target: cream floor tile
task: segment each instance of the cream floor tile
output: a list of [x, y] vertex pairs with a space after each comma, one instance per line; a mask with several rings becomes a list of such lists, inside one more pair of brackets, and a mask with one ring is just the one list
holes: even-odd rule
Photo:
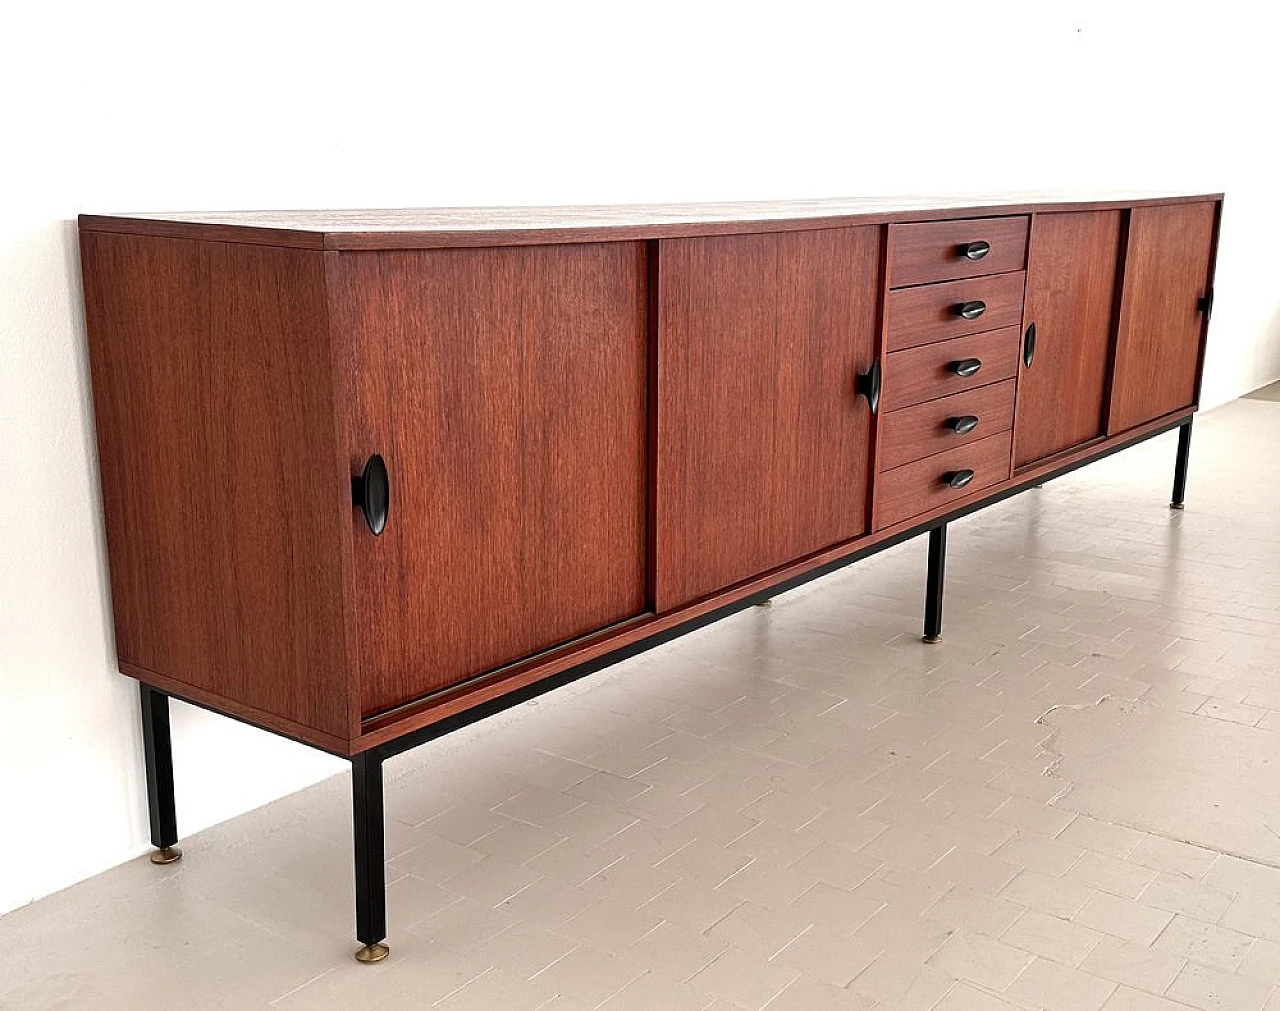
[[1080, 965], [1084, 971], [1126, 986], [1155, 993], [1163, 993], [1176, 977], [1186, 963], [1184, 958], [1111, 936], [1105, 934]]
[[1030, 966], [1004, 991], [1004, 995], [1016, 1003], [1042, 1008], [1046, 1011], [1098, 1011], [1116, 990], [1115, 983], [1037, 956]]
[[1272, 992], [1272, 985], [1205, 966], [1189, 963], [1165, 992], [1168, 997], [1204, 1011], [1227, 1009], [1231, 1011], [1262, 1011]]

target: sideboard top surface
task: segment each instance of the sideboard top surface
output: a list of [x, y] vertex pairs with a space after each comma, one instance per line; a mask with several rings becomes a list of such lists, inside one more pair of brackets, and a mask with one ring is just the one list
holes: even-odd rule
[[316, 249], [392, 249], [511, 245], [676, 237], [806, 229], [922, 219], [1014, 214], [1053, 209], [1101, 209], [1222, 199], [1221, 193], [1095, 193], [893, 197], [742, 202], [598, 206], [187, 212], [79, 216], [81, 230], [215, 240]]

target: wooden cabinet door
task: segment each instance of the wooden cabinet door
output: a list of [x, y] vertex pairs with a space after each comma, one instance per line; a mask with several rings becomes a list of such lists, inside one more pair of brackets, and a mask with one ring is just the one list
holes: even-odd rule
[[1117, 433], [1194, 404], [1197, 398], [1205, 320], [1198, 301], [1208, 292], [1218, 205], [1212, 201], [1134, 208], [1130, 216], [1108, 433]]
[[[1023, 320], [1023, 351], [1020, 357], [1015, 420], [1014, 466], [1019, 468], [1103, 435], [1107, 376], [1109, 367], [1121, 226], [1120, 211], [1035, 214], [1031, 226]], [[1035, 325], [1034, 355], [1029, 356], [1027, 331]]]
[[384, 534], [374, 538], [357, 512], [352, 519], [353, 595], [363, 714], [377, 713], [642, 612], [646, 600], [647, 312], [645, 246], [639, 242], [502, 248], [330, 253], [329, 266], [334, 337], [346, 388], [337, 391], [348, 412], [347, 441], [353, 475], [373, 452], [384, 455], [390, 476], [390, 513]]
[[659, 610], [667, 610], [823, 548], [867, 533], [870, 450], [870, 413], [865, 399], [855, 394], [855, 377], [874, 362], [882, 279], [880, 228], [863, 227], [663, 241], [659, 251], [657, 418], [656, 602]]

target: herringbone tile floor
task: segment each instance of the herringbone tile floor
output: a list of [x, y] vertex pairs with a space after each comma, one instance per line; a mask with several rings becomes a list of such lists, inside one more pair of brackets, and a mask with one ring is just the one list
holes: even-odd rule
[[944, 642], [931, 648], [919, 641], [925, 545], [907, 544], [400, 759], [388, 766], [391, 959], [371, 968], [352, 962], [348, 782], [341, 776], [185, 841], [186, 859], [167, 870], [138, 860], [0, 919], [0, 1005], [6, 1008], [491, 1009], [792, 1009], [1140, 1011], [1280, 1008], [1280, 530], [1280, 402], [1242, 399], [1197, 420], [1187, 511], [1167, 510], [1173, 437], [1162, 438], [953, 525]]

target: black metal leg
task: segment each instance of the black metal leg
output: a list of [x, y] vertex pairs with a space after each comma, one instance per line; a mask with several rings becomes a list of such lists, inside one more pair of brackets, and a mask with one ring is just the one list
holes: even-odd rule
[[946, 523], [929, 530], [928, 568], [925, 607], [925, 625], [923, 642], [933, 644], [941, 641], [942, 617], [946, 554]]
[[357, 960], [367, 963], [377, 962], [387, 957], [389, 950], [383, 942], [386, 935], [385, 855], [382, 756], [374, 750], [352, 757], [352, 780], [357, 938], [363, 946], [356, 953]]
[[1186, 483], [1192, 428], [1192, 419], [1188, 418], [1179, 428], [1178, 445], [1176, 458], [1174, 480], [1170, 506], [1174, 509], [1184, 509]]
[[175, 846], [178, 838], [176, 818], [168, 695], [145, 684], [140, 684], [140, 696], [151, 840], [156, 849], [151, 855], [151, 862], [158, 864], [169, 864], [181, 858], [181, 850]]

